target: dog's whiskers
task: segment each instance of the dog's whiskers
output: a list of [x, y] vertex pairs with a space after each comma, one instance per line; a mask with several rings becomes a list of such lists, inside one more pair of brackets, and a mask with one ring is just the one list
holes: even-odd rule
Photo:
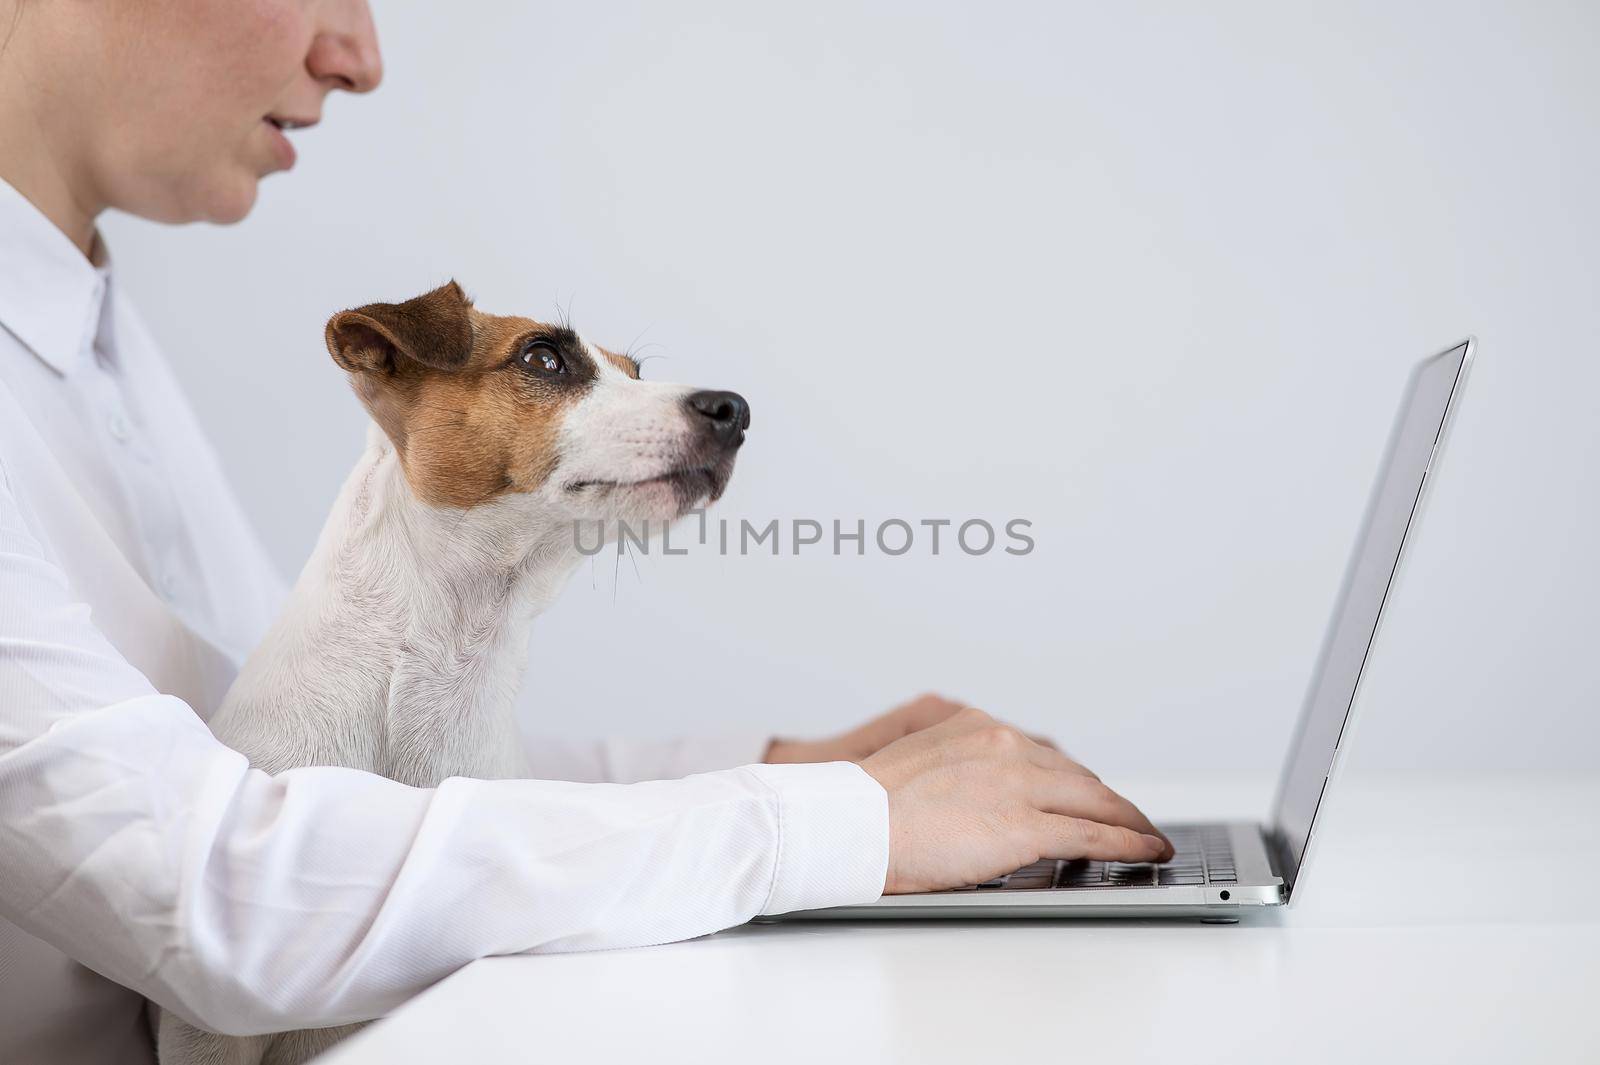
[[619, 583], [620, 569], [620, 563], [624, 546], [623, 542], [619, 538], [619, 549], [616, 555], [616, 560], [614, 565], [613, 584], [613, 603], [615, 606], [617, 595], [617, 591]]
[[639, 342], [643, 339], [644, 335], [652, 328], [654, 323], [651, 323], [639, 332], [633, 339], [628, 346], [625, 352], [627, 357], [632, 358], [636, 352], [652, 346], [661, 346], [653, 342], [645, 344], [641, 346]]
[[575, 298], [575, 291], [569, 297], [564, 307], [557, 296], [556, 304], [557, 322], [562, 328], [571, 330], [571, 308]]

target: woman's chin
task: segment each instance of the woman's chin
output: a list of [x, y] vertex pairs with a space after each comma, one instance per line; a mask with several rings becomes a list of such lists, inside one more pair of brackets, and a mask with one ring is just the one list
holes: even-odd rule
[[252, 174], [239, 176], [212, 190], [206, 198], [202, 218], [206, 221], [216, 224], [233, 224], [241, 221], [248, 216], [257, 201], [260, 178]]
[[243, 165], [233, 165], [222, 171], [209, 174], [203, 178], [187, 182], [170, 192], [162, 205], [120, 206], [144, 217], [171, 224], [202, 222], [217, 224], [234, 224], [247, 217], [257, 202], [260, 176], [255, 170]]
[[198, 222], [233, 224], [246, 218], [256, 204], [259, 176], [246, 171], [213, 176], [201, 181], [146, 182], [134, 187], [116, 190], [110, 200], [110, 206], [152, 221], [167, 224], [186, 224]]

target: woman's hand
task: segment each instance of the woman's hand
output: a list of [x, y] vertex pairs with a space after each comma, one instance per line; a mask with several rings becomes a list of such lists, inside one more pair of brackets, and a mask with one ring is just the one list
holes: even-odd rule
[[1170, 843], [1139, 810], [1047, 740], [1031, 738], [973, 708], [933, 694], [924, 694], [843, 735], [817, 741], [773, 740], [766, 762], [856, 761], [878, 781], [889, 795], [890, 853], [885, 889], [888, 894], [938, 890], [978, 883], [1045, 858], [1089, 858], [1132, 862], [1165, 861], [1173, 855]]
[[[851, 731], [831, 738], [813, 741], [773, 739], [763, 760], [768, 763], [824, 762], [833, 761], [862, 761], [898, 739], [942, 723], [964, 708], [965, 704], [950, 700], [936, 694], [929, 693], [920, 695]], [[1032, 737], [1035, 743], [1054, 749], [1056, 745], [1043, 737]]]
[[887, 792], [890, 827], [885, 894], [934, 891], [980, 883], [1045, 858], [1138, 862], [1167, 861], [1174, 853], [1169, 842], [1134, 805], [1102, 783], [1096, 776], [1058, 751], [1047, 749], [974, 708], [964, 708], [933, 726], [892, 743], [861, 763]]

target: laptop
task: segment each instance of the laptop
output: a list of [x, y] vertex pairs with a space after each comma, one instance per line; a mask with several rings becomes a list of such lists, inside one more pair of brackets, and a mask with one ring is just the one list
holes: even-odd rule
[[1227, 923], [1256, 908], [1280, 906], [1290, 902], [1316, 826], [1316, 815], [1339, 758], [1340, 745], [1391, 587], [1417, 524], [1429, 481], [1457, 406], [1477, 343], [1471, 337], [1418, 364], [1411, 375], [1313, 674], [1268, 823], [1194, 823], [1161, 826], [1175, 846], [1176, 857], [1162, 865], [1045, 860], [983, 884], [941, 892], [883, 897], [878, 902], [788, 914], [785, 918], [1082, 917], [1193, 917]]

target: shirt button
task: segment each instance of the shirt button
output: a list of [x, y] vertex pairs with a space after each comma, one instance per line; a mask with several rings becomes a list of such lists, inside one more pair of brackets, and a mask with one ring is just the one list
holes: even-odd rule
[[125, 443], [131, 438], [131, 430], [129, 422], [119, 413], [111, 416], [108, 420], [108, 428], [113, 438], [121, 443]]
[[175, 597], [177, 591], [178, 583], [175, 577], [170, 571], [161, 575], [158, 582], [162, 595], [170, 600]]

